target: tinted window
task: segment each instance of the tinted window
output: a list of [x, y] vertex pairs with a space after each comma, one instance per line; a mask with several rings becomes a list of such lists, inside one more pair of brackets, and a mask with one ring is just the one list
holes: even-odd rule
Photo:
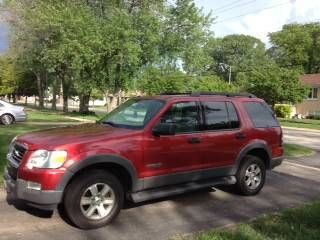
[[236, 110], [234, 106], [231, 102], [202, 102], [204, 110], [206, 124], [205, 129], [208, 130], [231, 129], [229, 128], [239, 128], [240, 124]]
[[161, 120], [161, 122], [168, 123], [175, 123], [176, 125], [176, 133], [182, 133], [198, 131], [199, 130], [198, 111], [198, 107], [196, 103], [197, 102], [184, 102], [180, 103], [177, 103], [172, 106], [170, 110], [165, 113]]
[[271, 110], [264, 104], [256, 102], [247, 102], [245, 103], [244, 104], [245, 108], [251, 119], [253, 123], [256, 128], [276, 127], [280, 125], [274, 116]]
[[240, 127], [240, 123], [236, 110], [234, 106], [231, 102], [227, 102], [228, 113], [229, 119], [230, 128], [238, 128]]
[[206, 122], [206, 129], [208, 130], [212, 130], [225, 129], [229, 128], [228, 118], [228, 114], [225, 102], [203, 102], [203, 106]]

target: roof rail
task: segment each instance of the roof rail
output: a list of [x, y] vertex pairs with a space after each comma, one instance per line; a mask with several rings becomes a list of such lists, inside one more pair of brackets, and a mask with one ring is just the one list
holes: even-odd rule
[[194, 93], [190, 92], [184, 92], [186, 93], [178, 92], [162, 92], [164, 93], [160, 93], [160, 95], [191, 95]]
[[218, 96], [235, 97], [241, 97], [256, 98], [256, 96], [252, 94], [248, 93], [233, 93], [215, 92], [191, 92], [181, 93], [173, 92], [170, 92], [166, 93], [162, 93], [159, 95], [184, 95], [196, 97], [203, 96]]

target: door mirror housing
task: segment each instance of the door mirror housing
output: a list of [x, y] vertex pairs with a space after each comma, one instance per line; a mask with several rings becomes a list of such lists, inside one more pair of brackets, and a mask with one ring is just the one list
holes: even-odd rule
[[177, 126], [173, 123], [159, 123], [154, 127], [152, 131], [155, 136], [159, 136], [163, 135], [166, 136], [171, 135], [175, 135], [176, 127]]

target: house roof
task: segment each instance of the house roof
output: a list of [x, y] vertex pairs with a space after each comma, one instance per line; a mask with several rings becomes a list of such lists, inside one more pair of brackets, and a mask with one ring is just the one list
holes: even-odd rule
[[312, 86], [320, 86], [320, 73], [316, 74], [307, 74], [303, 75], [300, 77], [300, 81], [305, 85]]

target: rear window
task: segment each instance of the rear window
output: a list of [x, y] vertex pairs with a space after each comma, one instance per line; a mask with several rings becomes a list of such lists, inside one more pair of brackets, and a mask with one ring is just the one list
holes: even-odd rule
[[253, 123], [254, 127], [259, 128], [278, 127], [279, 127], [279, 124], [277, 120], [271, 110], [266, 104], [258, 102], [245, 102], [244, 105], [247, 112]]
[[219, 130], [226, 129], [237, 128], [241, 125], [240, 124], [235, 108], [232, 103], [228, 102], [202, 102], [203, 108], [204, 106], [205, 124], [206, 122], [205, 129], [208, 130]]

